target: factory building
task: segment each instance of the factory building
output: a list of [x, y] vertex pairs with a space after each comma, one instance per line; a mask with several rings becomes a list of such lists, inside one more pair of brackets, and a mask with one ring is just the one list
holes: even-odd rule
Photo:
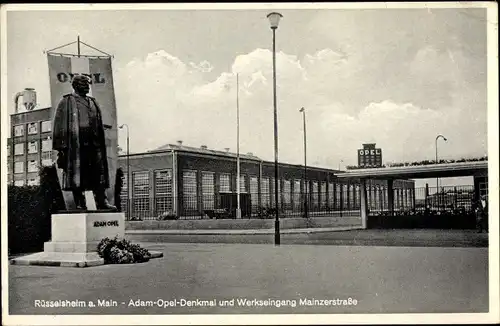
[[[127, 185], [127, 155], [119, 155], [119, 165], [124, 173], [124, 184], [121, 194], [122, 211], [130, 208], [130, 217], [137, 219], [153, 219], [168, 215], [173, 215], [183, 218], [192, 218], [206, 217], [208, 212], [224, 208], [234, 212], [237, 189], [237, 156], [228, 149], [224, 151], [210, 149], [203, 145], [198, 147], [186, 146], [180, 141], [176, 144], [168, 144], [152, 151], [129, 155], [131, 185]], [[315, 167], [307, 167], [307, 178], [304, 180], [304, 166], [283, 163], [279, 163], [278, 206], [284, 216], [299, 216], [303, 214], [304, 202], [307, 197], [310, 214], [326, 214], [333, 211], [344, 211], [359, 215], [360, 200], [359, 183], [342, 181], [335, 177], [340, 171]], [[250, 153], [240, 155], [240, 189], [242, 216], [247, 217], [257, 216], [261, 209], [274, 207], [275, 194], [274, 190], [275, 180], [274, 162], [265, 161]], [[395, 192], [395, 206], [399, 209], [414, 207], [414, 182], [410, 180], [398, 180], [394, 182]], [[384, 180], [374, 180], [368, 184], [368, 198], [371, 209], [377, 210], [387, 209], [387, 186]]]
[[52, 107], [22, 112], [18, 112], [11, 115], [10, 121], [11, 137], [7, 139], [7, 157], [8, 183], [18, 186], [39, 184], [39, 166], [49, 165], [53, 164], [52, 139]]

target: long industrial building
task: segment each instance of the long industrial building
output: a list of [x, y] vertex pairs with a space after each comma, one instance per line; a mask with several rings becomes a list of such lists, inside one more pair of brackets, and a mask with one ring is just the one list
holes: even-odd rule
[[[235, 195], [237, 191], [237, 158], [235, 153], [211, 149], [203, 145], [198, 147], [186, 146], [180, 141], [176, 144], [168, 144], [155, 150], [143, 153], [131, 154], [129, 158], [131, 184], [127, 187], [127, 155], [119, 155], [119, 166], [124, 172], [125, 178], [122, 193], [122, 210], [128, 210], [127, 198], [130, 199], [130, 217], [144, 219], [158, 218], [170, 214], [181, 218], [198, 217], [206, 217], [207, 212], [224, 208], [231, 211], [235, 210]], [[355, 215], [359, 215], [360, 200], [359, 183], [340, 180], [336, 176], [343, 171], [313, 167], [307, 167], [307, 176], [304, 180], [304, 166], [279, 163], [278, 206], [284, 216], [302, 215], [304, 211], [304, 200], [308, 198], [308, 210], [313, 215], [324, 214], [335, 211], [355, 211]], [[256, 216], [263, 208], [274, 208], [274, 162], [265, 161], [250, 153], [240, 155], [240, 185], [242, 217]], [[396, 209], [411, 209], [415, 204], [414, 180], [398, 180], [394, 182], [395, 196], [394, 200]], [[387, 183], [382, 180], [374, 180], [368, 184], [368, 201], [372, 210], [387, 210]]]

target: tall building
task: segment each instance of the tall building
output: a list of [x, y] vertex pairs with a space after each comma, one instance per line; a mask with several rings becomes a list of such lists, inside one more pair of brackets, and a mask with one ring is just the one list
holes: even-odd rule
[[10, 120], [11, 132], [11, 137], [7, 139], [8, 167], [8, 183], [16, 186], [31, 185], [35, 185], [39, 184], [39, 176], [38, 172], [40, 166], [51, 165], [53, 161], [52, 142], [51, 138], [52, 132], [52, 109], [51, 107], [11, 114]]

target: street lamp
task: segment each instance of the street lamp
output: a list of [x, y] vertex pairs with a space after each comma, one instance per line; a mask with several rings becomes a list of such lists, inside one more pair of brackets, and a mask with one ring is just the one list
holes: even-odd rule
[[239, 124], [239, 90], [239, 76], [240, 75], [236, 74], [236, 99], [237, 121], [237, 204], [236, 217], [237, 219], [241, 219], [241, 215], [240, 194], [240, 158], [239, 147], [240, 143], [239, 139], [240, 135]]
[[130, 202], [131, 198], [130, 189], [131, 180], [130, 175], [130, 166], [129, 157], [130, 153], [129, 148], [129, 127], [127, 124], [123, 124], [118, 128], [122, 129], [126, 126], [127, 136], [127, 180], [127, 216], [129, 220], [131, 215], [130, 208], [131, 207]]
[[308, 202], [307, 181], [307, 153], [306, 122], [306, 117], [305, 108], [303, 107], [298, 111], [303, 113], [303, 120], [304, 152], [304, 190], [305, 194], [304, 207], [304, 217], [307, 218], [309, 217], [308, 210]]
[[[438, 139], [441, 138], [446, 142], [448, 140], [443, 135], [439, 134], [436, 138], [435, 141], [435, 163], [438, 164]], [[436, 200], [438, 200], [439, 196], [439, 177], [437, 177], [436, 180]], [[439, 202], [438, 205], [439, 207]]]
[[275, 158], [275, 184], [274, 188], [275, 194], [275, 236], [275, 245], [280, 245], [279, 215], [278, 204], [278, 138], [278, 132], [277, 109], [276, 82], [276, 57], [275, 38], [276, 30], [278, 26], [280, 20], [283, 16], [279, 13], [273, 12], [267, 15], [273, 34], [273, 50], [272, 54], [273, 64], [273, 92], [274, 114], [274, 136]]

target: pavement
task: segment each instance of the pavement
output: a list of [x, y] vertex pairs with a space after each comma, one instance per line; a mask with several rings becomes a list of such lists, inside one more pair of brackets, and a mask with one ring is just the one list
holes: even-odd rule
[[[426, 247], [297, 245], [291, 244], [276, 246], [267, 244], [161, 243], [142, 242], [146, 248], [163, 252], [164, 257], [140, 264], [122, 265], [106, 265], [88, 268], [70, 268], [9, 265], [9, 314], [164, 314], [208, 314], [367, 313], [453, 313], [488, 312], [488, 249], [475, 247], [460, 248]], [[77, 300], [74, 307], [53, 307], [60, 300]]]
[[[126, 234], [134, 235], [141, 234], [161, 234], [184, 235], [227, 235], [231, 234], [238, 235], [271, 234], [275, 233], [275, 229], [182, 229], [184, 230], [176, 229], [159, 229], [147, 230], [136, 229], [132, 230], [126, 230]], [[281, 229], [280, 234], [294, 234], [313, 233], [330, 232], [345, 231], [363, 229], [362, 226], [344, 226], [340, 227], [329, 227], [307, 228]]]
[[[478, 233], [474, 230], [460, 230], [398, 229], [394, 230], [380, 229], [364, 229], [349, 227], [337, 227], [335, 228], [322, 228], [294, 229], [280, 230], [281, 244], [330, 245], [373, 246], [400, 246], [423, 247], [488, 247], [488, 233]], [[130, 240], [142, 242], [175, 243], [233, 243], [256, 244], [274, 244], [274, 230], [134, 230], [130, 230], [125, 233]]]

